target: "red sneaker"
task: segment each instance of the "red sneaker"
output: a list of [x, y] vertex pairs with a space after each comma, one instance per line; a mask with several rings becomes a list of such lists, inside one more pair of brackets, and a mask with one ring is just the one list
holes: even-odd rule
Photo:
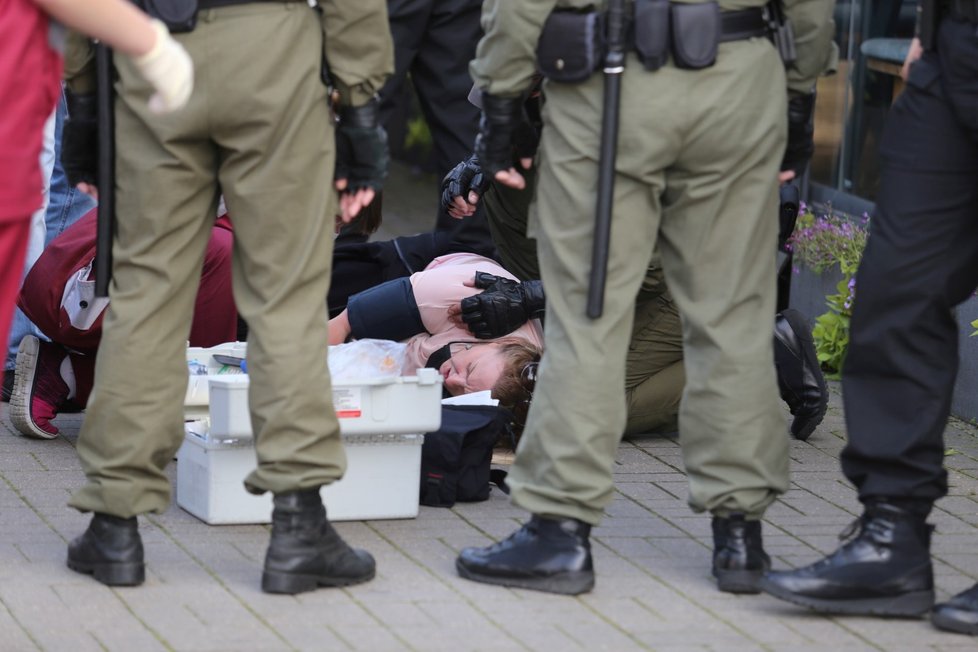
[[46, 439], [56, 438], [60, 430], [49, 422], [57, 416], [59, 410], [67, 398], [69, 390], [61, 376], [60, 369], [67, 352], [57, 344], [40, 341], [36, 336], [28, 335], [21, 341], [16, 361], [16, 375], [10, 402], [10, 418], [12, 424], [22, 435]]

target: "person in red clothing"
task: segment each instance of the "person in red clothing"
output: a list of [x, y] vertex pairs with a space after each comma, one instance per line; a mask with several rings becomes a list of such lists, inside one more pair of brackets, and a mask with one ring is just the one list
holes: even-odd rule
[[150, 100], [151, 107], [158, 112], [172, 111], [185, 105], [193, 86], [193, 64], [185, 50], [171, 38], [161, 22], [153, 21], [125, 0], [0, 0], [0, 76], [7, 91], [0, 97], [0, 260], [4, 260], [4, 271], [0, 278], [0, 341], [6, 341], [15, 298], [20, 284], [20, 273], [12, 273], [23, 268], [31, 215], [42, 203], [42, 183], [39, 163], [44, 123], [54, 108], [59, 95], [62, 64], [61, 54], [52, 48], [49, 15], [69, 27], [99, 39], [122, 54], [130, 56], [143, 75], [158, 91]]
[[[27, 276], [17, 304], [51, 342], [29, 335], [22, 340], [17, 357], [17, 371], [10, 401], [10, 417], [13, 426], [23, 435], [47, 439], [56, 437], [59, 431], [50, 421], [68, 407], [84, 409], [93, 384], [95, 359], [102, 332], [102, 322], [108, 299], [94, 297], [93, 263], [95, 252], [96, 212], [94, 208], [55, 239], [44, 251]], [[231, 275], [232, 227], [227, 215], [223, 214], [215, 221], [206, 253], [189, 338], [190, 346], [208, 347], [237, 339], [237, 313], [232, 296]]]

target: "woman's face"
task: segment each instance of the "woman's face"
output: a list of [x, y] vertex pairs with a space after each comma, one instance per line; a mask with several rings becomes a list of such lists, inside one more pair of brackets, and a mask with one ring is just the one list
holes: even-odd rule
[[452, 356], [440, 366], [439, 370], [444, 380], [444, 387], [450, 395], [455, 396], [487, 390], [491, 390], [501, 376], [507, 360], [496, 343], [485, 344], [466, 344], [452, 347]]

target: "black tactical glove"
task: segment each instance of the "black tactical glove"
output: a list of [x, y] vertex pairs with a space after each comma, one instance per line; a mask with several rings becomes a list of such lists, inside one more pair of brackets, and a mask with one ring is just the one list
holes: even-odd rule
[[389, 156], [386, 131], [379, 124], [379, 100], [375, 98], [360, 107], [341, 106], [339, 110], [339, 122], [336, 129], [337, 156], [335, 178], [349, 180], [345, 192], [353, 193], [361, 189], [370, 188], [379, 192], [387, 175], [389, 160]]
[[543, 96], [538, 92], [528, 97], [523, 104], [523, 114], [521, 122], [514, 133], [513, 140], [516, 160], [534, 157], [538, 148], [543, 126], [541, 113]]
[[82, 182], [97, 186], [98, 131], [97, 126], [97, 103], [95, 94], [75, 94], [65, 89], [68, 114], [63, 126], [61, 150], [61, 162], [69, 183], [73, 187]]
[[461, 317], [474, 336], [480, 339], [492, 339], [501, 337], [514, 331], [530, 319], [542, 316], [545, 309], [545, 297], [541, 281], [535, 280], [521, 283], [484, 272], [475, 272], [475, 287], [485, 289], [483, 293], [464, 298], [461, 303]]
[[467, 159], [455, 166], [442, 180], [441, 206], [447, 210], [453, 206], [453, 199], [459, 196], [468, 203], [469, 192], [474, 192], [479, 195], [483, 195], [489, 186], [489, 181], [482, 172], [478, 157], [474, 154]]
[[480, 162], [484, 173], [492, 179], [497, 172], [507, 170], [512, 167], [520, 168], [514, 150], [514, 136], [523, 119], [523, 101], [522, 97], [508, 98], [496, 97], [487, 93], [482, 93], [482, 114], [479, 133], [475, 143], [475, 154]]
[[812, 118], [815, 105], [815, 93], [805, 95], [793, 96], [788, 103], [788, 136], [786, 150], [780, 167], [781, 171], [794, 170], [797, 179], [802, 176], [814, 152], [813, 130], [813, 123]]

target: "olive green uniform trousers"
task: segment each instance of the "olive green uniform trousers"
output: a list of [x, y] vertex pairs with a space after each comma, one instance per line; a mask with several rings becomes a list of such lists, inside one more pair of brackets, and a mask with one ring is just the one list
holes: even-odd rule
[[116, 111], [118, 232], [114, 248], [114, 275], [97, 363], [95, 387], [80, 435], [78, 450], [88, 482], [70, 501], [75, 508], [125, 517], [169, 508], [171, 489], [164, 470], [183, 440], [183, 400], [187, 383], [185, 348], [204, 255], [220, 192], [224, 193], [234, 227], [233, 280], [235, 303], [249, 326], [249, 398], [258, 465], [245, 481], [252, 492], [285, 492], [325, 485], [343, 476], [345, 459], [333, 406], [326, 359], [327, 331], [325, 299], [328, 287], [336, 200], [333, 189], [334, 132], [321, 73], [323, 34], [319, 15], [304, 2], [246, 4], [201, 12], [196, 31], [176, 36], [195, 60], [197, 85], [186, 109], [158, 117], [146, 107], [151, 90], [124, 57], [115, 58], [118, 72]]
[[626, 418], [625, 384], [628, 347], [639, 292], [657, 242], [668, 287], [682, 316], [686, 382], [679, 413], [680, 440], [690, 484], [689, 503], [694, 510], [726, 515], [737, 511], [755, 519], [788, 485], [787, 439], [775, 379], [769, 320], [775, 311], [775, 267], [778, 169], [786, 140], [785, 70], [774, 48], [766, 38], [720, 44], [716, 65], [696, 72], [669, 65], [650, 73], [630, 54], [623, 76], [610, 261], [603, 316], [593, 321], [585, 315], [594, 219], [603, 83], [599, 73], [580, 85], [547, 83], [533, 236], [538, 240], [540, 269], [548, 297], [544, 356], [528, 420], [509, 481], [515, 503], [535, 513], [598, 522], [613, 493], [612, 468]]
[[[655, 261], [649, 267], [635, 303], [634, 323], [628, 346], [625, 384], [627, 408], [626, 435], [638, 434], [675, 429], [676, 417], [685, 381], [680, 318], [674, 302], [666, 288], [660, 263]], [[493, 183], [482, 199], [491, 234], [504, 267], [522, 280], [540, 279], [536, 240], [527, 236], [528, 219], [536, 186], [537, 168], [525, 172], [527, 187], [521, 191]]]

